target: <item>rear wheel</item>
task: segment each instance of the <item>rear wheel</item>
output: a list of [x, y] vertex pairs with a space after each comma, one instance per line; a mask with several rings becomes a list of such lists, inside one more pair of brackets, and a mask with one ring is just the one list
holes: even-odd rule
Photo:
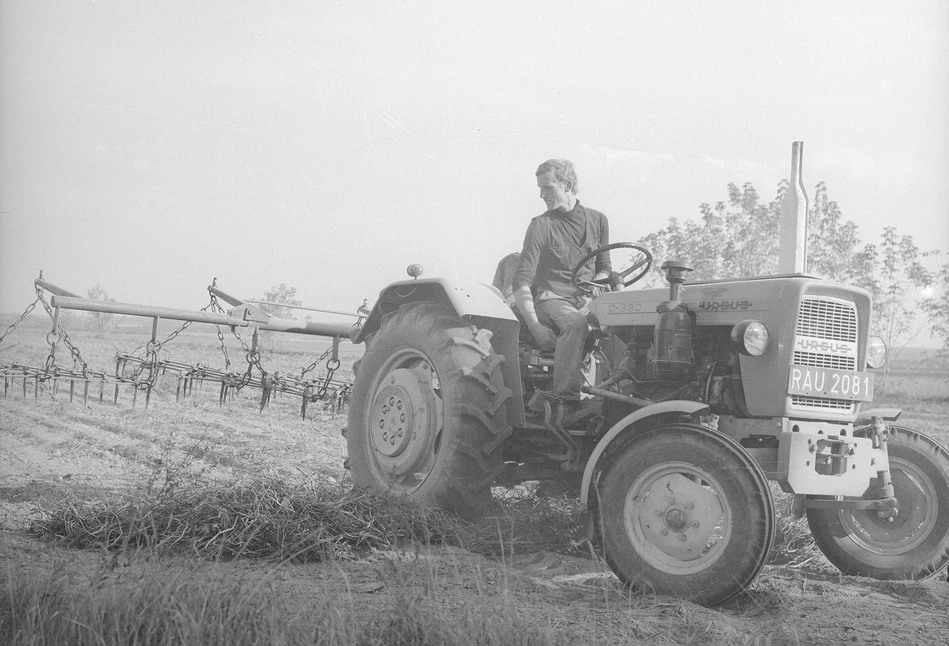
[[[924, 579], [934, 575], [949, 563], [949, 451], [933, 439], [921, 433], [904, 427], [890, 426], [887, 444], [891, 480], [897, 500], [898, 515], [891, 520], [879, 517], [876, 511], [820, 509], [807, 509], [807, 519], [816, 543], [828, 559], [845, 574], [884, 579]], [[869, 490], [864, 498], [871, 497]]]
[[631, 439], [609, 460], [598, 485], [600, 526], [606, 560], [620, 579], [634, 589], [677, 597], [705, 605], [720, 604], [749, 586], [768, 559], [775, 530], [774, 506], [766, 477], [754, 460], [734, 441], [714, 430], [681, 422], [654, 428]]
[[493, 352], [489, 331], [477, 329], [457, 317], [449, 307], [431, 303], [415, 303], [402, 306], [399, 311], [386, 316], [361, 359], [352, 392], [347, 437], [350, 468], [355, 485], [427, 505], [439, 506], [466, 516], [479, 514], [491, 500], [490, 486], [501, 467], [501, 446], [511, 432], [506, 415], [506, 402], [512, 393], [504, 386], [500, 368], [503, 358]]

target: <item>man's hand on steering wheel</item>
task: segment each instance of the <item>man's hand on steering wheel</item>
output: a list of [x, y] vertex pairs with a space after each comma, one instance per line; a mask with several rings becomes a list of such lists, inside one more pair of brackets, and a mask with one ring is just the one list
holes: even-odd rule
[[[613, 286], [614, 290], [620, 285], [627, 287], [638, 281], [646, 275], [650, 268], [653, 258], [649, 250], [639, 245], [624, 242], [606, 245], [593, 251], [580, 260], [572, 273], [572, 282], [580, 287], [600, 289]], [[613, 272], [608, 277], [590, 280], [581, 279], [578, 275], [583, 266], [591, 259], [604, 252], [621, 248], [631, 249], [638, 252], [641, 258], [636, 259], [635, 254], [629, 267]]]

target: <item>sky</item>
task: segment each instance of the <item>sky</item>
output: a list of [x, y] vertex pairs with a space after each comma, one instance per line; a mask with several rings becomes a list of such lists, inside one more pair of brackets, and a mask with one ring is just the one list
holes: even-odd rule
[[764, 201], [790, 173], [791, 142], [804, 141], [803, 178], [810, 196], [820, 180], [866, 242], [878, 242], [884, 226], [894, 226], [925, 250], [949, 251], [949, 3], [942, 0], [766, 3], [748, 0], [709, 2], [564, 2], [559, 0], [454, 2], [169, 0], [159, 2], [0, 0], [0, 312], [21, 312], [34, 298], [32, 281], [38, 276], [80, 295], [97, 284], [117, 301], [197, 310], [208, 302], [206, 287], [215, 277], [223, 290], [243, 298], [256, 298], [280, 282], [293, 286], [304, 305], [350, 312], [419, 262], [427, 275], [489, 283], [500, 258], [520, 248], [529, 220], [544, 211], [533, 174], [539, 163], [552, 157], [573, 159], [579, 175], [579, 199], [610, 218], [612, 242], [634, 241], [667, 225], [669, 217], [699, 219], [699, 205], [727, 199], [727, 184], [752, 182]]

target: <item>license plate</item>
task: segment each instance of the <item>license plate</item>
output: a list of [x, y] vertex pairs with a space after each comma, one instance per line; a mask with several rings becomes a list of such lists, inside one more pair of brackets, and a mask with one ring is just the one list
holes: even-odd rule
[[874, 375], [868, 372], [846, 371], [796, 365], [792, 364], [789, 369], [788, 380], [788, 393], [792, 395], [801, 395], [834, 399], [840, 399], [862, 401], [872, 401], [873, 395]]

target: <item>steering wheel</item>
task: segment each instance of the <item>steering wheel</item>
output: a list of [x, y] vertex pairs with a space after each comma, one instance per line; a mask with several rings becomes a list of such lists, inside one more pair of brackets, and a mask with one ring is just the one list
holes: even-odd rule
[[611, 277], [590, 281], [578, 278], [578, 273], [587, 262], [601, 253], [622, 248], [631, 249], [639, 253], [642, 257], [637, 260], [634, 254], [632, 265], [614, 273], [618, 275], [623, 282], [625, 288], [642, 279], [650, 269], [653, 257], [650, 251], [644, 247], [631, 243], [620, 242], [607, 245], [594, 250], [579, 261], [572, 273], [572, 282], [576, 285], [580, 286], [601, 287], [609, 284]]

